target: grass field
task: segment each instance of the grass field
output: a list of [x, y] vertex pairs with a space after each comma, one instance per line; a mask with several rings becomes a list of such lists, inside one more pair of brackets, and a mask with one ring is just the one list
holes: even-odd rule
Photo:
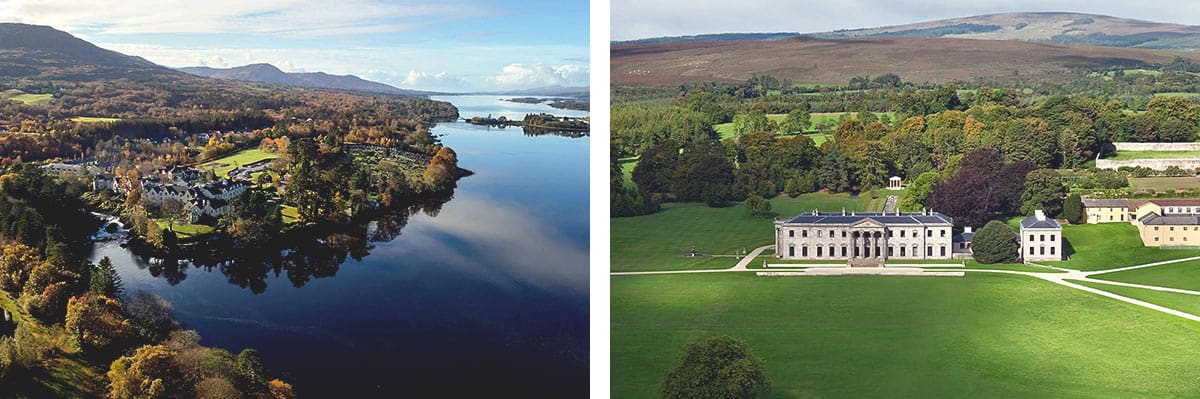
[[[830, 113], [814, 113], [810, 114], [810, 120], [812, 124], [806, 133], [814, 133], [818, 132], [815, 126], [821, 123], [826, 123], [835, 126], [842, 115], [849, 114], [852, 119], [858, 113], [838, 112]], [[722, 138], [727, 138], [736, 136], [735, 135], [733, 122], [716, 124], [713, 127]], [[831, 135], [827, 134], [812, 134], [811, 136], [818, 146], [822, 143], [831, 139]], [[786, 118], [786, 114], [772, 114], [767, 115], [768, 119], [777, 123], [781, 122]], [[895, 118], [894, 112], [889, 112], [885, 113], [874, 113], [881, 117], [885, 115], [893, 119]]]
[[623, 178], [623, 186], [627, 188], [636, 188], [636, 184], [632, 180], [632, 173], [638, 162], [639, 158], [637, 157], [627, 157], [619, 159], [619, 164], [622, 170]]
[[[726, 268], [734, 263], [718, 263], [706, 258], [683, 257], [694, 247], [703, 254], [731, 254], [744, 248], [748, 251], [774, 241], [772, 218], [756, 217], [740, 203], [724, 208], [712, 208], [700, 203], [665, 203], [661, 211], [651, 215], [610, 219], [611, 231], [611, 271], [633, 271], [710, 268]], [[781, 196], [770, 200], [773, 212], [784, 218], [815, 209], [826, 211], [864, 210], [870, 197], [851, 198], [846, 194], [809, 193], [795, 198]]]
[[612, 277], [612, 396], [622, 398], [656, 398], [658, 385], [685, 343], [722, 333], [747, 342], [752, 351], [764, 360], [774, 398], [844, 397], [849, 398], [946, 397], [1055, 398], [1194, 397], [1200, 393], [1200, 382], [1195, 372], [1200, 366], [1200, 324], [1076, 290], [1022, 276], [972, 274], [962, 278], [906, 278], [867, 276], [818, 278], [762, 278], [747, 273]]
[[1192, 295], [1177, 293], [1156, 291], [1147, 289], [1109, 285], [1105, 284], [1073, 280], [1068, 281], [1085, 286], [1106, 291], [1123, 296], [1148, 302], [1158, 305], [1196, 315], [1200, 315], [1200, 297]]
[[74, 117], [70, 119], [75, 122], [86, 123], [107, 123], [116, 122], [122, 120], [119, 118], [95, 117]]
[[18, 101], [28, 105], [43, 105], [49, 103], [53, 97], [51, 94], [32, 94], [26, 93], [20, 90], [11, 89], [1, 92], [0, 93], [0, 99], [6, 99]]
[[1155, 190], [1157, 192], [1164, 192], [1168, 190], [1176, 190], [1178, 191], [1190, 189], [1200, 189], [1200, 178], [1192, 177], [1146, 177], [1144, 178], [1130, 178], [1129, 180], [1132, 187], [1135, 191]]
[[298, 211], [296, 207], [291, 205], [282, 205], [280, 211], [281, 217], [281, 221], [285, 224], [290, 224], [298, 222]]
[[1126, 223], [1105, 223], [1101, 224], [1073, 225], [1063, 226], [1063, 234], [1065, 238], [1064, 251], [1071, 258], [1067, 261], [1053, 262], [1038, 262], [1050, 265], [1081, 270], [1102, 270], [1196, 256], [1200, 256], [1200, 250], [1192, 249], [1162, 249], [1143, 246], [1136, 227]]
[[[1166, 287], [1190, 290], [1200, 291], [1200, 260], [1183, 262], [1140, 269], [1094, 275], [1090, 277], [1097, 279]], [[1196, 297], [1195, 301], [1200, 305], [1200, 297]]]
[[[214, 230], [213, 226], [190, 224], [175, 222], [173, 225], [172, 229], [179, 238], [189, 238], [209, 234], [211, 234]], [[172, 226], [166, 219], [155, 219], [156, 223], [162, 228], [165, 229]]]
[[1200, 151], [1118, 151], [1116, 154], [1106, 159], [1115, 160], [1155, 159], [1187, 159], [1200, 158]]
[[255, 148], [253, 149], [241, 150], [227, 156], [207, 162], [198, 167], [203, 170], [213, 170], [219, 177], [227, 177], [228, 173], [238, 167], [267, 159], [273, 159], [278, 158], [277, 154], [268, 153]]
[[1200, 93], [1178, 92], [1165, 92], [1163, 93], [1155, 93], [1155, 96], [1172, 97], [1181, 97], [1192, 98], [1200, 96]]

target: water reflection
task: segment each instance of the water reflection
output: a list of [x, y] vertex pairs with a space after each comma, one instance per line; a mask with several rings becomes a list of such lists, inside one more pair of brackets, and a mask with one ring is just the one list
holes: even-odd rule
[[226, 276], [230, 284], [245, 288], [256, 294], [266, 292], [268, 275], [276, 277], [284, 274], [293, 287], [300, 288], [314, 279], [333, 277], [348, 259], [359, 261], [370, 255], [376, 243], [393, 241], [400, 236], [410, 217], [419, 212], [431, 217], [436, 217], [444, 204], [451, 199], [452, 194], [440, 198], [427, 200], [402, 208], [389, 210], [348, 224], [306, 228], [291, 232], [262, 246], [250, 248], [235, 248], [220, 240], [204, 243], [202, 247], [185, 249], [169, 254], [134, 246], [130, 248], [134, 264], [154, 277], [164, 279], [169, 285], [176, 286], [187, 279], [189, 269], [199, 269], [207, 272], [218, 271]]

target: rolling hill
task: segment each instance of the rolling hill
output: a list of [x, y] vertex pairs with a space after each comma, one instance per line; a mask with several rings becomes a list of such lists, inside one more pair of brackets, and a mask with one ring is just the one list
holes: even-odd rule
[[101, 48], [64, 32], [45, 26], [10, 23], [0, 23], [0, 77], [18, 79], [81, 81], [104, 79], [127, 79], [139, 81], [167, 78], [184, 78], [188, 75], [155, 64], [139, 57], [130, 56]]
[[274, 84], [299, 87], [318, 88], [398, 95], [415, 96], [429, 95], [435, 93], [401, 89], [386, 84], [365, 80], [353, 75], [333, 75], [322, 72], [308, 73], [291, 73], [285, 72], [270, 64], [261, 63], [230, 68], [190, 67], [179, 68], [181, 71], [200, 76], [251, 82]]
[[1061, 12], [1033, 12], [991, 14], [891, 26], [823, 32], [732, 33], [652, 38], [616, 43], [621, 44], [660, 44], [689, 42], [760, 41], [780, 40], [802, 36], [825, 39], [887, 37], [938, 37], [1026, 41], [1065, 44], [1078, 44], [1120, 47], [1200, 51], [1200, 26], [1161, 23], [1093, 14]]
[[794, 38], [765, 41], [700, 42], [613, 45], [611, 49], [611, 84], [671, 85], [690, 82], [716, 81], [741, 82], [757, 74], [767, 74], [801, 83], [844, 84], [852, 77], [896, 72], [907, 82], [946, 82], [976, 78], [1021, 79], [1033, 77], [1050, 81], [1065, 78], [1064, 72], [1080, 69], [1127, 68], [1151, 67], [1168, 63], [1178, 57], [1200, 60], [1200, 54], [1186, 52], [1002, 40], [987, 40], [952, 38], [881, 37], [841, 39]]

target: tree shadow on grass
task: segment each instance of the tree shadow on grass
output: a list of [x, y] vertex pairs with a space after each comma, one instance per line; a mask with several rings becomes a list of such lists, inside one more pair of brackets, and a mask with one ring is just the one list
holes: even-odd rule
[[1065, 237], [1061, 237], [1063, 245], [1062, 252], [1066, 259], [1070, 259], [1071, 256], [1076, 252], [1074, 248], [1069, 239]]

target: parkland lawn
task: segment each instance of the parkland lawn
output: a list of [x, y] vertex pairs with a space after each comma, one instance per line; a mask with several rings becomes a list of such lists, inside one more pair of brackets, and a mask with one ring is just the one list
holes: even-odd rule
[[1191, 295], [1179, 293], [1158, 291], [1140, 288], [1119, 286], [1084, 281], [1072, 280], [1067, 280], [1073, 283], [1109, 292], [1130, 298], [1136, 299], [1155, 304], [1176, 310], [1196, 315], [1200, 315], [1200, 296]]
[[1187, 320], [1025, 276], [973, 273], [961, 278], [911, 278], [874, 276], [765, 278], [748, 273], [612, 276], [612, 394], [620, 398], [653, 398], [666, 371], [675, 363], [680, 349], [687, 342], [722, 334], [746, 341], [753, 352], [764, 360], [774, 398], [843, 397], [847, 398], [964, 397], [1031, 398], [1044, 397], [1119, 398], [1138, 397], [1200, 397], [1200, 324]]
[[53, 98], [51, 94], [34, 94], [26, 93], [20, 90], [14, 89], [4, 91], [0, 92], [0, 99], [5, 99], [18, 101], [28, 105], [43, 105], [49, 103]]
[[1105, 159], [1114, 160], [1156, 159], [1191, 159], [1200, 158], [1200, 151], [1119, 151], [1114, 155]]
[[[810, 113], [810, 121], [812, 124], [806, 133], [817, 133], [818, 131], [815, 126], [823, 123], [835, 127], [842, 116], [848, 114], [850, 118], [855, 118], [857, 113], [837, 112], [832, 112], [828, 113]], [[721, 138], [735, 137], [734, 126], [732, 122], [718, 124], [713, 125], [714, 130], [719, 134]], [[832, 138], [831, 134], [809, 134], [818, 146], [822, 143]], [[768, 114], [768, 119], [777, 123], [781, 122], [786, 118], [786, 114]], [[885, 115], [892, 119], [896, 118], [894, 112], [889, 112], [883, 113], [877, 112], [875, 116], [880, 117]]]
[[1055, 262], [1038, 262], [1048, 265], [1087, 271], [1103, 270], [1189, 257], [1200, 256], [1200, 249], [1163, 249], [1143, 246], [1136, 227], [1128, 223], [1105, 223], [1101, 224], [1071, 225], [1062, 226], [1065, 239], [1063, 252], [1069, 256], [1070, 260]]
[[[774, 240], [773, 217], [756, 217], [740, 203], [723, 208], [711, 208], [702, 203], [668, 203], [662, 205], [662, 210], [650, 215], [610, 219], [611, 229], [611, 270], [615, 272], [688, 269], [718, 269], [731, 267], [737, 260], [716, 261], [709, 257], [695, 258], [685, 257], [693, 247], [702, 254], [718, 254], [731, 255], [743, 249], [750, 251], [760, 246], [771, 244]], [[871, 199], [866, 193], [854, 199], [847, 194], [810, 193], [794, 198], [780, 196], [770, 200], [773, 212], [781, 218], [793, 216], [816, 209], [832, 212], [881, 209], [887, 191], [880, 191], [880, 199]]]
[[[1173, 288], [1196, 291], [1200, 291], [1200, 261], [1188, 261], [1177, 263], [1118, 272], [1098, 274], [1089, 277], [1096, 279]], [[1193, 300], [1200, 306], [1200, 296], [1193, 296]]]
[[204, 163], [198, 167], [202, 170], [212, 170], [220, 177], [227, 177], [229, 172], [239, 167], [264, 160], [278, 158], [279, 154], [269, 153], [265, 152], [256, 148], [238, 151], [229, 155]]

